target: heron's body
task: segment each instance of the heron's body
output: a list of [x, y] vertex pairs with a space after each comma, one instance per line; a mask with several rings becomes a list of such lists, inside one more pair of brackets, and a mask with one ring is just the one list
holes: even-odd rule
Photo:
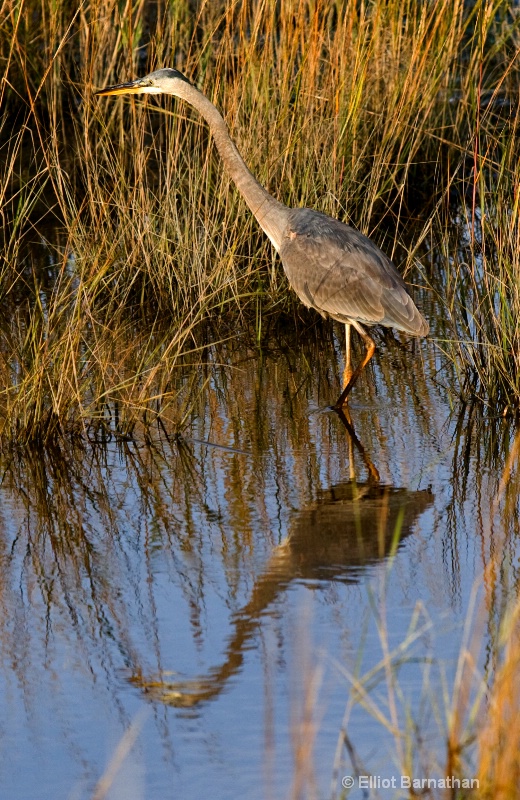
[[376, 324], [392, 327], [413, 335], [424, 335], [429, 327], [416, 308], [406, 289], [405, 283], [389, 259], [365, 236], [353, 228], [333, 218], [311, 209], [292, 209], [289, 214], [280, 249], [280, 255], [288, 280], [302, 302], [322, 314], [344, 323], [356, 322], [369, 326]]
[[[404, 281], [391, 262], [371, 240], [351, 227], [322, 213], [306, 208], [291, 209], [273, 198], [257, 181], [247, 167], [229, 135], [226, 124], [215, 106], [180, 73], [172, 69], [162, 69], [129, 84], [121, 84], [99, 91], [101, 95], [138, 93], [169, 94], [182, 98], [196, 108], [208, 122], [224, 164], [252, 212], [280, 255], [288, 281], [304, 305], [345, 324], [347, 351], [345, 373], [345, 387], [335, 407], [344, 405], [352, 387], [375, 350], [375, 344], [363, 327], [378, 324], [395, 328], [413, 336], [426, 336], [430, 328], [408, 293]], [[366, 342], [366, 356], [354, 371], [350, 365], [350, 326], [354, 326]]]

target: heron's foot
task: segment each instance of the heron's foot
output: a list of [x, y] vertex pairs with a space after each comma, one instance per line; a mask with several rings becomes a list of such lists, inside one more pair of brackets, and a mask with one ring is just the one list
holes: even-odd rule
[[342, 393], [334, 405], [332, 406], [333, 410], [340, 411], [343, 409], [347, 408], [348, 404], [348, 399], [350, 391], [352, 384], [347, 383]]
[[344, 369], [343, 374], [343, 390], [335, 405], [331, 408], [335, 410], [339, 410], [347, 406], [348, 400], [348, 396], [355, 380], [353, 380], [354, 372], [348, 364]]
[[340, 411], [344, 409], [348, 408], [348, 395], [346, 398], [342, 399], [342, 397], [338, 398], [338, 399], [335, 404], [333, 404], [330, 408], [335, 411]]

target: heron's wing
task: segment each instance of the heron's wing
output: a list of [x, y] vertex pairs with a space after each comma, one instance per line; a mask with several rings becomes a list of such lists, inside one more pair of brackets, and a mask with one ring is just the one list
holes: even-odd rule
[[304, 304], [341, 321], [355, 320], [368, 325], [379, 324], [394, 327], [414, 335], [425, 335], [429, 327], [417, 309], [406, 289], [405, 283], [389, 259], [367, 238], [353, 228], [317, 212], [305, 209], [296, 209], [287, 227], [280, 251], [282, 262], [290, 283]]

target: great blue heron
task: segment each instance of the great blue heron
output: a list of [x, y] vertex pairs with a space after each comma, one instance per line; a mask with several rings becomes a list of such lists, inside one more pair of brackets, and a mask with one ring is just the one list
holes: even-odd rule
[[[351, 389], [375, 351], [375, 342], [363, 327], [377, 324], [395, 328], [413, 336], [426, 336], [430, 328], [408, 294], [404, 281], [386, 255], [368, 238], [351, 227], [322, 213], [307, 208], [289, 208], [272, 197], [259, 183], [248, 169], [230, 136], [224, 119], [216, 108], [185, 76], [175, 69], [163, 68], [132, 82], [108, 87], [95, 93], [99, 95], [137, 94], [169, 94], [185, 100], [203, 116], [209, 126], [224, 164], [251, 211], [279, 254], [289, 282], [304, 305], [345, 324], [346, 340], [345, 386], [335, 406], [340, 409], [346, 402]], [[354, 371], [351, 365], [350, 330], [352, 325], [364, 340], [366, 353]]]

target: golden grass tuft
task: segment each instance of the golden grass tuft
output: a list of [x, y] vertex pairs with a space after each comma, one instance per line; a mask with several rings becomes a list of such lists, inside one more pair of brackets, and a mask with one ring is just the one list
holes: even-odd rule
[[501, 641], [503, 649], [502, 658], [495, 675], [491, 690], [487, 698], [483, 725], [478, 734], [479, 759], [478, 774], [480, 788], [479, 797], [496, 800], [511, 800], [517, 797], [520, 783], [520, 692], [518, 678], [520, 667], [520, 604], [517, 603], [503, 626]]

